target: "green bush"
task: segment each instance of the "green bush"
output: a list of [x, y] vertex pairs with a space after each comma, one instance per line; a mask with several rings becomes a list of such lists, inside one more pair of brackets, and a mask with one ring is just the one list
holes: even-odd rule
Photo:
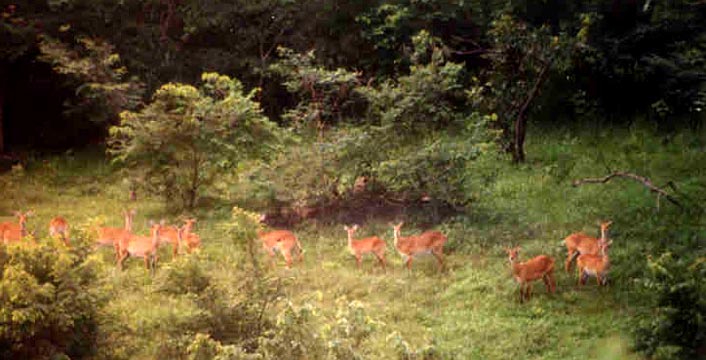
[[81, 357], [90, 355], [94, 350], [97, 311], [100, 307], [99, 297], [91, 286], [96, 276], [94, 263], [78, 256], [62, 245], [51, 241], [43, 241], [39, 245], [31, 246], [27, 244], [0, 246], [0, 358], [42, 358], [66, 356]]
[[245, 94], [243, 86], [238, 80], [214, 73], [204, 73], [202, 77], [203, 85], [199, 88], [184, 84], [172, 83], [164, 85], [155, 92], [151, 103], [138, 112], [122, 112], [120, 124], [111, 128], [110, 153], [115, 155], [115, 160], [130, 169], [137, 182], [150, 192], [163, 196], [170, 206], [195, 207], [201, 189], [212, 184], [218, 173], [234, 171], [242, 160], [251, 157], [263, 156], [275, 150], [271, 145], [275, 142], [278, 132], [276, 126], [263, 115], [258, 102], [253, 100], [257, 89]]
[[701, 258], [691, 261], [688, 257], [676, 256], [670, 253], [665, 253], [655, 259], [650, 259], [648, 263], [648, 272], [641, 282], [645, 297], [651, 300], [651, 306], [638, 318], [636, 326], [636, 347], [654, 359], [677, 359], [696, 358], [703, 355], [706, 350], [706, 290], [703, 279], [706, 278], [706, 258]]

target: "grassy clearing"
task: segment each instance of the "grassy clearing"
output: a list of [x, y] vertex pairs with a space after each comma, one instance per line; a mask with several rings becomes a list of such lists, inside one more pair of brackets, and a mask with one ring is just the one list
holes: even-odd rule
[[[305, 225], [295, 230], [306, 250], [304, 263], [286, 271], [280, 258], [276, 269], [267, 272], [284, 280], [284, 292], [295, 307], [314, 306], [317, 327], [332, 327], [344, 302], [359, 301], [376, 325], [372, 336], [359, 345], [359, 351], [368, 358], [393, 358], [401, 353], [422, 350], [445, 358], [522, 359], [545, 358], [631, 358], [628, 321], [641, 300], [630, 289], [648, 254], [673, 246], [692, 246], [706, 235], [700, 226], [705, 219], [685, 216], [665, 202], [657, 212], [654, 199], [642, 186], [624, 181], [574, 188], [569, 185], [574, 178], [603, 176], [607, 168], [628, 170], [651, 177], [658, 185], [672, 180], [697, 203], [706, 184], [704, 141], [700, 135], [676, 135], [666, 144], [650, 134], [628, 131], [602, 136], [617, 141], [607, 142], [597, 137], [572, 137], [568, 132], [529, 137], [529, 164], [518, 167], [496, 162], [479, 164], [479, 172], [493, 167], [497, 175], [490, 186], [478, 190], [481, 201], [472, 205], [470, 213], [439, 226], [449, 237], [446, 272], [439, 274], [432, 256], [416, 260], [411, 276], [404, 270], [401, 260], [392, 248], [392, 230], [387, 224], [371, 222], [361, 229], [359, 237], [377, 234], [387, 241], [390, 267], [384, 274], [373, 259], [367, 258], [360, 272], [346, 249], [346, 234], [341, 225]], [[0, 176], [3, 191], [0, 214], [11, 214], [11, 210], [32, 208], [37, 213], [28, 224], [44, 236], [50, 217], [60, 214], [81, 227], [100, 220], [115, 227], [123, 223], [119, 211], [128, 206], [138, 209], [135, 225], [137, 233], [147, 232], [147, 219], [176, 218], [164, 210], [158, 199], [140, 197], [136, 203], [127, 203], [127, 185], [99, 155], [81, 154], [35, 162], [26, 170]], [[173, 297], [160, 291], [160, 273], [174, 264], [168, 249], [162, 249], [160, 268], [155, 279], [148, 276], [141, 262], [131, 258], [125, 271], [116, 270], [110, 250], [104, 249], [91, 255], [100, 266], [99, 286], [110, 297], [103, 311], [102, 342], [121, 348], [117, 357], [155, 358], [172, 356], [182, 346], [173, 330], [182, 322], [201, 322], [203, 315], [190, 297]], [[610, 287], [598, 290], [594, 283], [577, 290], [574, 274], [563, 273], [564, 251], [560, 242], [567, 234], [580, 230], [596, 235], [598, 219], [614, 219], [613, 273]], [[239, 246], [227, 235], [228, 207], [213, 209], [201, 208], [196, 214], [205, 249], [197, 256], [204, 269], [226, 285], [245, 275], [245, 258]], [[557, 295], [548, 295], [540, 282], [535, 284], [533, 300], [525, 305], [518, 304], [517, 286], [512, 282], [502, 247], [514, 243], [522, 245], [523, 260], [543, 252], [557, 259]], [[271, 309], [275, 314], [288, 302], [282, 299]], [[403, 227], [403, 235], [417, 231], [412, 223]], [[111, 337], [111, 331], [120, 328], [121, 338]]]

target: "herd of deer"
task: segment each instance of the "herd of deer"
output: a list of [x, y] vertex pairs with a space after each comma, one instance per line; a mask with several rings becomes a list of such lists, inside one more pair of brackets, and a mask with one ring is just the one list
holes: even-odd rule
[[[200, 237], [191, 231], [196, 220], [192, 218], [184, 220], [184, 225], [180, 227], [151, 222], [149, 235], [138, 235], [132, 233], [132, 224], [135, 210], [124, 211], [124, 228], [96, 227], [96, 245], [114, 248], [117, 265], [121, 270], [125, 260], [130, 256], [143, 258], [145, 265], [148, 269], [154, 270], [158, 259], [158, 249], [161, 244], [166, 243], [172, 245], [172, 256], [176, 257], [183, 246], [189, 254], [201, 246]], [[607, 250], [613, 242], [608, 239], [607, 232], [612, 222], [601, 222], [601, 238], [595, 238], [582, 233], [574, 233], [564, 239], [568, 254], [565, 263], [565, 270], [569, 273], [572, 261], [576, 260], [578, 272], [578, 285], [584, 285], [589, 276], [595, 277], [599, 286], [605, 285], [610, 264]], [[523, 262], [518, 262], [519, 246], [505, 248], [510, 264], [513, 278], [520, 284], [520, 303], [531, 298], [532, 281], [542, 279], [549, 293], [555, 292], [556, 284], [553, 273], [555, 261], [550, 256], [540, 255]], [[436, 258], [440, 272], [444, 268], [443, 248], [447, 240], [446, 236], [438, 231], [427, 231], [417, 235], [401, 237], [401, 228], [404, 222], [392, 224], [395, 248], [402, 257], [409, 272], [414, 258], [422, 254], [431, 254]], [[287, 267], [291, 267], [295, 250], [299, 261], [303, 261], [303, 248], [294, 233], [288, 230], [275, 230], [273, 231], [258, 231], [258, 237], [262, 243], [263, 248], [273, 262], [277, 251], [284, 257]], [[382, 268], [386, 269], [385, 253], [388, 245], [378, 235], [356, 240], [353, 235], [360, 228], [355, 225], [351, 227], [344, 226], [348, 239], [348, 248], [360, 269], [363, 255], [372, 254], [377, 258]], [[21, 241], [29, 235], [26, 226], [27, 217], [31, 215], [32, 211], [24, 212], [14, 212], [18, 219], [18, 223], [10, 222], [0, 223], [0, 238], [4, 244]], [[55, 217], [49, 222], [49, 236], [60, 238], [65, 244], [69, 246], [69, 225], [63, 217]], [[264, 222], [264, 214], [260, 220]]]

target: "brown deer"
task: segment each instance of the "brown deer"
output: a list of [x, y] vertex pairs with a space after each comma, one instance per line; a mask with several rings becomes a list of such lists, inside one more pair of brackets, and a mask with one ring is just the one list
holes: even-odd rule
[[411, 265], [414, 257], [426, 253], [431, 253], [437, 259], [439, 270], [443, 270], [444, 263], [443, 256], [443, 247], [447, 240], [446, 236], [438, 231], [427, 231], [421, 234], [412, 236], [404, 237], [401, 236], [400, 230], [404, 223], [403, 221], [396, 225], [392, 224], [394, 237], [394, 243], [395, 247], [405, 261], [408, 270], [411, 271]]
[[601, 237], [600, 239], [589, 236], [583, 233], [575, 233], [567, 236], [564, 240], [567, 250], [567, 258], [565, 262], [565, 271], [570, 272], [571, 262], [580, 255], [585, 254], [595, 255], [599, 253], [599, 241], [607, 241], [608, 238], [607, 233], [612, 221], [608, 221], [600, 223], [601, 233]]
[[133, 218], [136, 212], [134, 210], [126, 210], [123, 212], [125, 224], [124, 223], [124, 228], [106, 227], [98, 227], [96, 230], [98, 235], [96, 241], [96, 245], [101, 246], [110, 246], [114, 248], [116, 259], [119, 259], [120, 255], [119, 249], [120, 245], [120, 240], [131, 235], [132, 235], [132, 228]]
[[61, 216], [57, 216], [52, 219], [49, 224], [49, 233], [51, 237], [59, 237], [64, 244], [68, 246], [70, 242], [69, 237], [69, 226], [67, 221]]
[[354, 233], [359, 229], [358, 225], [351, 226], [353, 227], [343, 226], [348, 235], [348, 247], [351, 254], [355, 256], [358, 269], [361, 268], [362, 257], [364, 254], [371, 253], [375, 255], [384, 271], [386, 268], [386, 261], [385, 256], [386, 248], [386, 244], [383, 240], [376, 236], [366, 238], [357, 240], [353, 239]]
[[186, 219], [184, 225], [178, 230], [179, 241], [182, 245], [180, 246], [185, 246], [188, 253], [192, 252], [201, 247], [201, 240], [199, 235], [191, 232], [193, 225], [197, 220], [192, 218], [190, 219]]
[[20, 242], [24, 238], [30, 234], [27, 232], [26, 223], [28, 217], [34, 214], [32, 210], [23, 213], [21, 210], [13, 212], [18, 219], [18, 223], [8, 222], [0, 223], [0, 237], [3, 243], [7, 244], [15, 242]]
[[158, 250], [160, 242], [159, 237], [159, 232], [162, 225], [158, 223], [152, 223], [150, 229], [150, 235], [146, 236], [130, 234], [124, 236], [119, 239], [119, 252], [120, 256], [117, 262], [118, 268], [122, 270], [123, 268], [124, 261], [130, 256], [143, 258], [146, 268], [154, 272], [156, 270], [156, 266], [158, 259]]
[[520, 286], [520, 303], [524, 303], [525, 298], [528, 302], [531, 298], [532, 282], [539, 279], [543, 279], [548, 292], [553, 293], [555, 292], [556, 285], [553, 273], [555, 260], [551, 257], [544, 255], [540, 255], [521, 263], [518, 262], [518, 258], [520, 247], [518, 246], [511, 248], [505, 248], [511, 267], [513, 277]]
[[586, 279], [590, 276], [595, 276], [598, 286], [605, 286], [607, 283], [607, 275], [610, 268], [610, 262], [608, 254], [608, 248], [612, 245], [612, 241], [604, 242], [606, 241], [599, 241], [599, 255], [585, 254], [578, 256], [577, 260], [578, 282], [578, 286], [586, 284]]

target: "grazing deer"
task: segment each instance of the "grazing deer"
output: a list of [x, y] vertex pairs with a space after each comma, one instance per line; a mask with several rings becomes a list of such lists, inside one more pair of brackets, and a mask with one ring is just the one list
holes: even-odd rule
[[192, 218], [184, 220], [185, 224], [178, 230], [179, 243], [184, 244], [188, 253], [190, 253], [197, 249], [201, 246], [201, 241], [199, 235], [191, 232], [193, 225], [197, 220]]
[[98, 227], [97, 230], [98, 236], [96, 242], [97, 246], [111, 246], [114, 248], [116, 259], [119, 259], [120, 255], [120, 240], [124, 238], [132, 235], [132, 228], [133, 218], [136, 212], [133, 208], [132, 210], [127, 210], [123, 212], [125, 224], [124, 223], [124, 228], [104, 227]]
[[124, 261], [130, 256], [143, 258], [147, 269], [153, 271], [156, 269], [156, 264], [158, 260], [158, 248], [160, 243], [159, 234], [162, 224], [156, 223], [151, 223], [150, 230], [150, 235], [146, 236], [130, 234], [119, 239], [119, 252], [120, 256], [117, 262], [118, 267], [122, 270]]
[[286, 261], [287, 268], [291, 268], [292, 260], [292, 251], [296, 248], [298, 252], [298, 260], [303, 262], [303, 249], [296, 236], [291, 231], [283, 230], [277, 230], [266, 232], [260, 230], [257, 232], [258, 238], [262, 241], [263, 247], [268, 254], [273, 264], [274, 264], [275, 251], [280, 252]]
[[351, 254], [355, 256], [358, 269], [360, 269], [362, 256], [367, 253], [371, 253], [375, 255], [379, 261], [384, 271], [386, 268], [386, 260], [385, 258], [386, 244], [383, 240], [376, 236], [355, 240], [353, 238], [354, 233], [359, 229], [358, 225], [354, 225], [353, 227], [343, 226], [348, 235], [348, 247]]
[[568, 236], [564, 239], [568, 254], [565, 263], [565, 272], [570, 272], [571, 262], [577, 257], [584, 254], [595, 255], [599, 253], [599, 241], [607, 241], [607, 235], [608, 229], [612, 223], [612, 221], [608, 221], [600, 223], [601, 233], [601, 237], [600, 239], [589, 236], [583, 233], [575, 233]]
[[0, 237], [4, 244], [8, 244], [12, 242], [20, 242], [22, 239], [30, 234], [27, 232], [26, 225], [27, 218], [33, 214], [31, 210], [23, 213], [20, 209], [20, 211], [15, 211], [14, 214], [18, 219], [18, 223], [8, 222], [0, 223]]
[[598, 255], [586, 254], [579, 255], [577, 259], [578, 281], [578, 286], [586, 284], [586, 279], [590, 276], [595, 276], [598, 286], [603, 286], [607, 284], [607, 274], [610, 267], [610, 263], [608, 253], [608, 248], [612, 245], [612, 241], [605, 242], [601, 240], [598, 245], [600, 253]]
[[411, 264], [414, 257], [424, 253], [431, 253], [437, 259], [440, 271], [443, 270], [444, 263], [443, 260], [443, 247], [448, 238], [439, 231], [428, 231], [421, 234], [407, 237], [401, 237], [400, 230], [404, 223], [403, 221], [396, 225], [391, 224], [394, 230], [394, 243], [395, 247], [405, 261], [408, 270], [411, 271]]
[[[175, 226], [169, 226], [163, 225], [160, 229], [160, 245], [164, 243], [170, 243], [172, 247], [172, 258], [177, 258], [180, 246], [179, 228]], [[161, 221], [164, 223], [164, 220]]]
[[57, 216], [50, 221], [49, 226], [49, 233], [51, 237], [59, 237], [65, 245], [69, 246], [69, 228], [68, 223], [62, 216]]
[[556, 285], [553, 273], [555, 260], [551, 257], [544, 255], [540, 255], [521, 263], [518, 262], [518, 258], [520, 247], [518, 246], [512, 248], [505, 248], [511, 266], [513, 278], [520, 284], [520, 303], [524, 303], [525, 297], [528, 302], [531, 298], [532, 282], [541, 278], [544, 282], [548, 292], [553, 293], [555, 292]]

